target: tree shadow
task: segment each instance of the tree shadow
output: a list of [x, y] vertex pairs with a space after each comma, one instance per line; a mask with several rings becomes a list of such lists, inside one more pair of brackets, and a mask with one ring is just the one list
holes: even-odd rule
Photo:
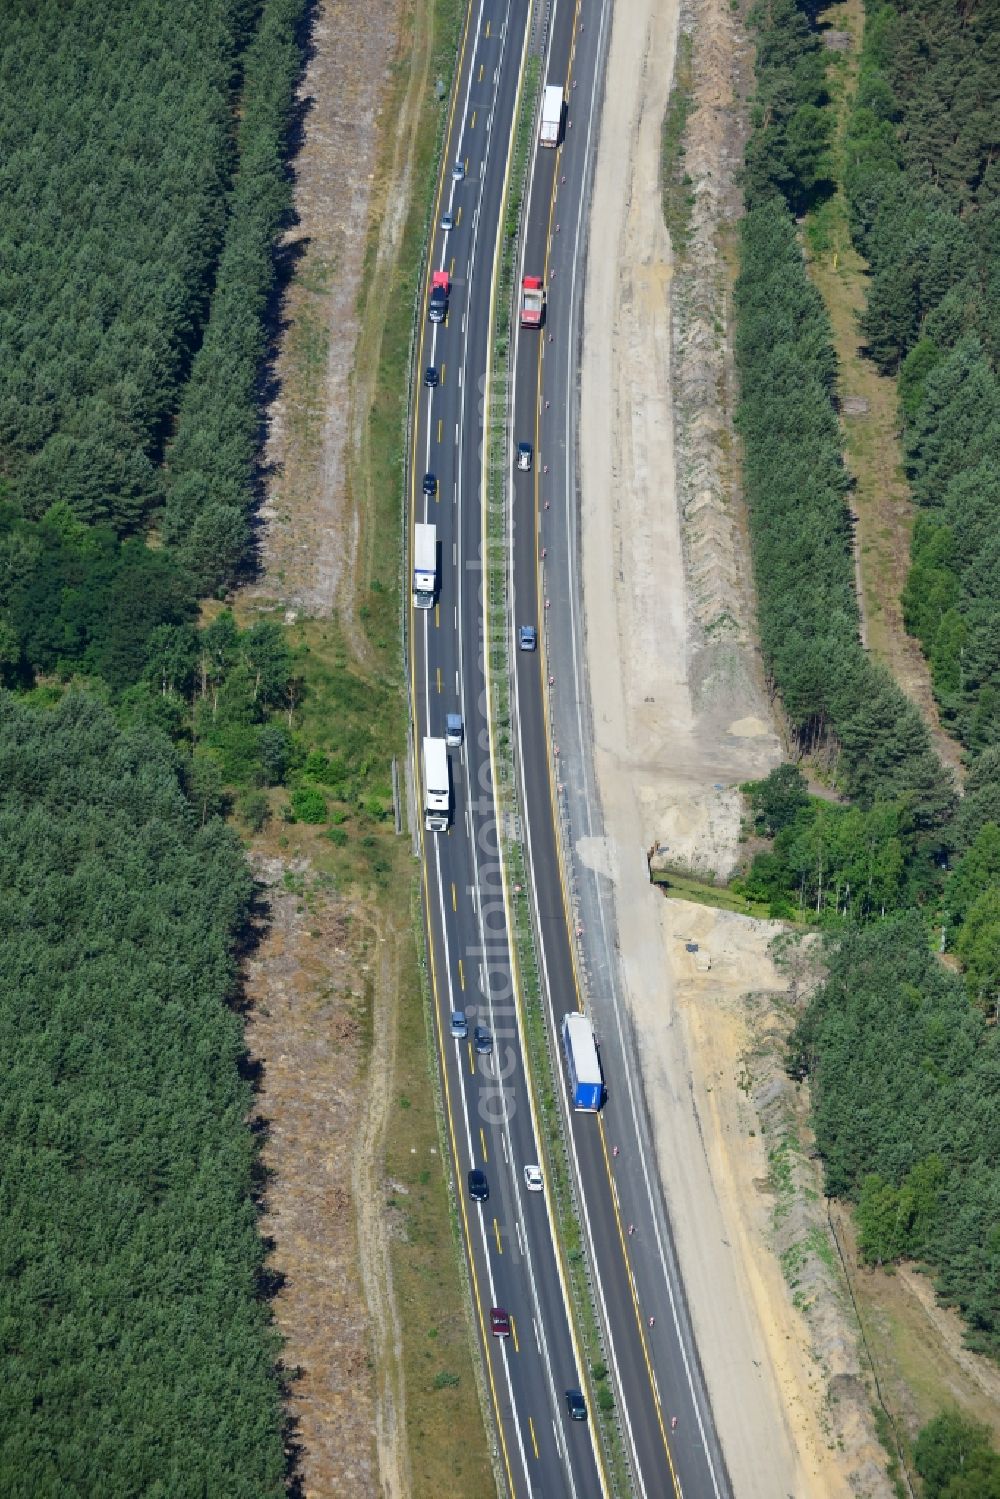
[[[257, 1215], [258, 1231], [262, 1251], [255, 1278], [255, 1296], [267, 1309], [274, 1328], [273, 1302], [288, 1282], [287, 1274], [272, 1263], [277, 1240], [261, 1228], [270, 1182], [274, 1174], [264, 1161], [263, 1150], [270, 1136], [271, 1119], [258, 1108], [267, 1071], [265, 1061], [245, 1046], [237, 1061], [239, 1074], [252, 1090], [253, 1104], [247, 1123], [253, 1146], [250, 1168], [249, 1194]], [[281, 1435], [285, 1466], [285, 1492], [294, 1499], [305, 1499], [305, 1483], [302, 1466], [305, 1447], [299, 1436], [300, 1421], [291, 1411], [292, 1388], [302, 1372], [277, 1356], [272, 1366], [278, 1383], [282, 1414]], [[247, 962], [259, 949], [271, 930], [271, 911], [266, 885], [255, 880], [244, 920], [237, 935], [233, 953], [244, 976]], [[245, 978], [241, 978], [231, 1001], [231, 1007], [244, 1023], [254, 1004], [247, 992]]]
[[[266, 891], [267, 887], [260, 881], [254, 880], [245, 915], [237, 931], [232, 953], [240, 969], [244, 968], [248, 960], [254, 956], [271, 930], [271, 910]], [[242, 984], [233, 997], [232, 1007], [239, 1015], [244, 1015], [249, 1005]]]
[[286, 1493], [290, 1499], [305, 1499], [306, 1491], [301, 1466], [306, 1447], [299, 1437], [300, 1419], [290, 1413], [289, 1404], [293, 1383], [302, 1376], [298, 1367], [288, 1367], [279, 1359], [276, 1367], [286, 1414], [283, 1422], [282, 1433], [285, 1462], [285, 1475]]
[[834, 196], [837, 190], [837, 182], [831, 178], [824, 177], [816, 180], [809, 188], [800, 190], [796, 195], [793, 202], [793, 213], [797, 224], [801, 225], [808, 213], [821, 207]]
[[298, 30], [300, 64], [294, 87], [294, 104], [286, 137], [283, 164], [284, 176], [292, 191], [290, 206], [281, 226], [281, 237], [274, 250], [274, 277], [262, 318], [265, 337], [265, 350], [255, 387], [256, 423], [255, 452], [248, 517], [251, 540], [236, 579], [236, 587], [258, 582], [263, 573], [261, 509], [266, 500], [268, 482], [273, 478], [276, 466], [265, 459], [271, 427], [271, 412], [283, 389], [277, 368], [283, 339], [290, 325], [284, 314], [288, 291], [297, 267], [309, 249], [311, 238], [293, 233], [300, 223], [294, 204], [294, 187], [297, 179], [296, 162], [304, 144], [308, 117], [316, 102], [313, 96], [301, 93], [308, 66], [317, 53], [314, 39], [319, 0], [307, 0]]

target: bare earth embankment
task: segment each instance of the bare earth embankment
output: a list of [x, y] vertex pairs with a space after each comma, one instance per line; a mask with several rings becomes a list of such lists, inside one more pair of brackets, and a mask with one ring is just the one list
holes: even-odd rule
[[[359, 25], [357, 11], [342, 0], [319, 0], [311, 33], [312, 51], [299, 97], [305, 111], [303, 144], [294, 161], [296, 223], [286, 242], [299, 259], [282, 307], [282, 331], [275, 367], [276, 395], [268, 410], [266, 501], [260, 510], [262, 578], [249, 594], [282, 602], [312, 617], [327, 617], [335, 608], [350, 633], [363, 517], [348, 490], [348, 448], [354, 413], [354, 374], [366, 270], [365, 249], [370, 212], [383, 206], [374, 202], [376, 172], [381, 112], [400, 35], [402, 0], [375, 0]], [[405, 212], [408, 183], [399, 182], [396, 201]], [[404, 132], [413, 110], [400, 112], [399, 127]]]
[[[368, 1049], [372, 1010], [391, 1013], [396, 994], [383, 977], [364, 908], [353, 909], [318, 877], [308, 858], [281, 857], [271, 838], [268, 855], [256, 855], [270, 916], [249, 977], [248, 1046], [262, 1068], [257, 1112], [268, 1123], [264, 1159], [269, 1175], [263, 1231], [274, 1241], [268, 1269], [282, 1281], [274, 1305], [287, 1365], [298, 1371], [290, 1386], [290, 1410], [305, 1494], [404, 1495], [409, 1489], [397, 1317], [384, 1233], [372, 1232], [385, 1193], [378, 1175], [383, 1126]], [[273, 400], [268, 411], [266, 503], [260, 508], [262, 580], [242, 595], [241, 608], [276, 604], [322, 618], [344, 603], [348, 632], [352, 623], [359, 521], [345, 500], [352, 369], [360, 325], [357, 310], [377, 154], [379, 109], [399, 35], [401, 0], [379, 0], [361, 28], [341, 0], [319, 0], [311, 28], [307, 68], [299, 92], [304, 134], [294, 159], [296, 223], [287, 242], [299, 259], [283, 301]]]
[[[694, 103], [686, 162], [695, 199], [688, 271], [678, 275], [660, 210], [660, 139], [679, 20], [674, 0], [636, 0], [616, 12], [593, 204], [582, 383], [583, 572], [587, 637], [602, 644], [589, 660], [597, 774], [614, 883], [622, 988], [636, 1025], [663, 1180], [716, 1419], [737, 1494], [767, 1498], [889, 1493], [857, 1349], [857, 1331], [838, 1275], [809, 1145], [803, 1100], [780, 1068], [781, 1042], [810, 963], [796, 949], [779, 969], [770, 948], [779, 926], [663, 898], [647, 882], [644, 854], [655, 844], [664, 863], [726, 878], [738, 860], [741, 781], [763, 775], [783, 757], [753, 640], [753, 598], [739, 495], [733, 484], [732, 380], [727, 338], [732, 239], [719, 231], [737, 212], [738, 123], [748, 55], [739, 20], [721, 0], [700, 0], [682, 20], [693, 36]], [[617, 587], [607, 590], [607, 556], [614, 556]]]
[[354, 1208], [350, 1188], [358, 1119], [364, 1110], [369, 997], [349, 947], [356, 946], [348, 912], [308, 887], [314, 883], [306, 858], [290, 867], [281, 858], [258, 856], [254, 870], [266, 893], [268, 920], [267, 938], [249, 965], [247, 1039], [251, 1054], [264, 1061], [256, 1116], [267, 1133], [264, 1157], [269, 1176], [262, 1229], [274, 1245], [268, 1270], [282, 1281], [275, 1302], [276, 1320], [287, 1340], [285, 1363], [299, 1371], [292, 1383], [292, 1407], [306, 1493], [317, 1496], [336, 1492], [374, 1495], [379, 1490], [375, 1442], [375, 1391], [371, 1368], [372, 1331], [369, 1324]]
[[[272, 823], [251, 850], [265, 910], [261, 939], [247, 968], [247, 1044], [258, 1075], [257, 1118], [264, 1137], [264, 1213], [275, 1320], [283, 1338], [297, 1479], [305, 1496], [481, 1495], [491, 1480], [449, 1217], [433, 1097], [426, 1089], [424, 1021], [408, 898], [413, 872], [408, 843], [394, 836], [392, 823], [352, 808], [345, 830]], [[431, 0], [377, 0], [361, 19], [340, 0], [316, 0], [301, 98], [304, 131], [293, 161], [297, 223], [288, 236], [296, 267], [282, 304], [268, 422], [266, 500], [260, 512], [260, 579], [235, 601], [241, 617], [283, 609], [306, 681], [295, 728], [306, 748], [329, 749], [331, 732], [355, 733], [357, 719], [376, 710], [387, 772], [396, 724], [394, 577], [386, 570], [379, 595], [383, 613], [360, 605], [372, 596], [371, 534], [376, 520], [366, 445], [383, 380], [379, 359], [394, 300], [389, 296], [413, 209], [414, 162], [432, 156], [439, 109], [427, 86], [436, 26], [451, 36], [449, 7]], [[405, 387], [405, 371], [391, 370], [391, 391]], [[371, 701], [359, 703], [358, 683], [371, 685]], [[396, 528], [394, 493], [382, 502]]]

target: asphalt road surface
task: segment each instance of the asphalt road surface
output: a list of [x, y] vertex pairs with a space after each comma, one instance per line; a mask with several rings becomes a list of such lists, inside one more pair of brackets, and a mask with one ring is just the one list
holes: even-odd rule
[[[495, 416], [499, 402], [484, 403], [497, 235], [523, 67], [530, 52], [542, 58], [542, 82], [564, 83], [568, 102], [561, 145], [555, 151], [535, 146], [522, 223], [523, 272], [544, 275], [548, 296], [545, 327], [521, 332], [514, 345], [512, 449], [520, 439], [535, 445], [533, 472], [511, 473], [512, 689], [516, 707], [517, 759], [534, 916], [553, 1034], [563, 1013], [581, 1003], [558, 849], [544, 677], [560, 650], [578, 672], [582, 653], [574, 616], [576, 383], [587, 206], [611, 0], [558, 0], [538, 5], [530, 27], [527, 0], [474, 0], [464, 35], [435, 219], [430, 270], [448, 269], [453, 284], [446, 323], [422, 322], [417, 378], [433, 365], [439, 382], [417, 392], [410, 468], [411, 518], [437, 524], [440, 589], [434, 609], [410, 612], [410, 656], [417, 760], [423, 734], [442, 735], [447, 712], [463, 714], [465, 744], [450, 751], [454, 810], [448, 834], [422, 833], [428, 942], [446, 1113], [461, 1194], [461, 1218], [500, 1444], [499, 1465], [511, 1494], [596, 1496], [607, 1490], [591, 1422], [571, 1421], [564, 1392], [588, 1386], [566, 1307], [564, 1282], [550, 1227], [547, 1192], [528, 1191], [523, 1168], [540, 1160], [518, 1029], [498, 847], [484, 678], [481, 546], [484, 414]], [[707, 1401], [649, 1146], [649, 1131], [626, 1030], [620, 1023], [600, 1034], [608, 1095], [602, 1118], [572, 1113], [561, 1089], [598, 1302], [606, 1332], [611, 1379], [636, 1494], [726, 1496], [730, 1489]], [[516, 650], [516, 626], [536, 624], [543, 648], [533, 654]], [[464, 1188], [471, 1168], [485, 1172], [490, 1199], [474, 1203]], [[541, 575], [565, 605], [555, 622], [538, 587]], [[510, 1314], [510, 1337], [490, 1333], [492, 1307]], [[474, 1026], [489, 1027], [493, 1049], [476, 1054]], [[453, 1010], [466, 1012], [468, 1038], [451, 1036]], [[556, 535], [550, 493], [564, 522]], [[436, 480], [432, 495], [423, 493], [426, 472]]]

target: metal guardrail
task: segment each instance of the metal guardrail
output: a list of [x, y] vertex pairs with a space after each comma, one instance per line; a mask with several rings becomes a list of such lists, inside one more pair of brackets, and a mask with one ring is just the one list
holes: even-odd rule
[[[494, 328], [495, 371], [488, 371], [490, 428], [484, 435], [487, 446], [486, 497], [487, 534], [482, 538], [484, 575], [487, 586], [483, 648], [489, 653], [496, 743], [494, 796], [501, 839], [513, 877], [511, 938], [523, 984], [536, 1061], [542, 1063], [546, 1139], [540, 1142], [549, 1155], [550, 1183], [561, 1185], [561, 1234], [570, 1264], [566, 1278], [586, 1356], [592, 1364], [607, 1362], [607, 1351], [580, 1225], [580, 1209], [562, 1117], [555, 1096], [560, 1063], [542, 1008], [539, 939], [528, 899], [521, 820], [514, 773], [510, 689], [513, 624], [506, 551], [508, 439], [513, 381], [511, 326], [514, 313], [514, 267], [521, 234], [524, 196], [541, 99], [541, 70], [551, 23], [551, 0], [536, 0], [532, 18], [527, 67], [515, 131], [515, 160], [499, 231], [505, 236]], [[399, 538], [399, 633], [402, 661], [407, 663], [411, 647], [409, 597], [412, 468], [410, 442], [420, 384], [415, 363], [426, 292], [425, 277], [437, 195], [428, 204], [420, 250], [420, 290], [414, 302], [408, 354], [408, 386], [403, 431], [402, 502]], [[610, 1413], [597, 1405], [595, 1417], [602, 1439], [611, 1489], [616, 1498], [629, 1489], [625, 1447], [617, 1405]], [[416, 794], [414, 702], [408, 692], [408, 764], [405, 787], [412, 798], [414, 840], [418, 846], [420, 808]], [[440, 181], [449, 116], [443, 112], [434, 161], [434, 182]], [[435, 1096], [440, 1134], [444, 1141], [443, 1098], [436, 1078]], [[430, 1006], [426, 951], [422, 956], [426, 1005]], [[450, 1151], [446, 1151], [453, 1196], [456, 1189]], [[487, 1427], [492, 1430], [492, 1412], [486, 1399]], [[499, 566], [489, 566], [493, 553]]]
[[[437, 1026], [427, 944], [429, 940], [417, 880], [412, 887], [413, 918], [431, 1079], [442, 1164], [447, 1176], [449, 1211], [466, 1308], [472, 1366], [498, 1495], [506, 1489], [493, 1404], [487, 1389], [483, 1353], [475, 1333], [476, 1315], [471, 1272], [461, 1231], [457, 1166], [449, 1142], [443, 1086], [434, 1041]], [[439, 96], [442, 106], [431, 180], [436, 186], [428, 201], [417, 261], [419, 272], [417, 292], [414, 299], [407, 359], [407, 395], [403, 425], [402, 498], [398, 536], [399, 632], [401, 659], [405, 681], [412, 645], [410, 633], [411, 529], [410, 499], [413, 482], [410, 440], [416, 418], [415, 401], [421, 388], [416, 359], [426, 307], [429, 248], [436, 226], [436, 213], [444, 156], [452, 115], [449, 103], [459, 82], [458, 55], [448, 91]], [[421, 812], [414, 698], [407, 687], [407, 758], [405, 781], [414, 858], [419, 860], [421, 849]], [[466, 12], [465, 27], [471, 24], [472, 6]]]
[[[515, 127], [515, 152], [523, 155], [512, 173], [508, 202], [504, 205], [502, 231], [507, 238], [502, 255], [494, 329], [495, 370], [487, 374], [490, 385], [486, 502], [487, 534], [483, 539], [487, 607], [483, 646], [490, 654], [490, 681], [496, 740], [494, 797], [510, 882], [511, 940], [524, 1003], [529, 1059], [545, 1091], [541, 1107], [542, 1142], [559, 1221], [557, 1237], [566, 1259], [566, 1281], [573, 1304], [573, 1314], [590, 1367], [585, 1381], [590, 1385], [595, 1365], [608, 1366], [607, 1347], [582, 1231], [580, 1209], [562, 1112], [556, 1102], [560, 1062], [542, 1005], [542, 980], [539, 962], [540, 938], [530, 902], [513, 757], [510, 683], [513, 630], [510, 578], [511, 559], [507, 546], [510, 398], [513, 387], [511, 326], [515, 315], [515, 267], [522, 226], [524, 194], [530, 162], [530, 150], [537, 133], [541, 88], [541, 55], [530, 54], [521, 105]], [[632, 1488], [627, 1452], [617, 1401], [610, 1412], [596, 1401], [594, 1414], [606, 1459], [605, 1475], [615, 1497]], [[550, 8], [546, 0], [538, 47], [545, 48]]]

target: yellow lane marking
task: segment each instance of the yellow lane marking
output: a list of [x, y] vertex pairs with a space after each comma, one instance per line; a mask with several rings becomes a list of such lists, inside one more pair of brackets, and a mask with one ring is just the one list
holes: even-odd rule
[[457, 896], [455, 883], [452, 881], [451, 886], [452, 906], [454, 912], [457, 912]]
[[437, 429], [437, 441], [439, 444], [442, 440], [443, 426], [443, 418], [439, 417]]
[[461, 987], [464, 993], [465, 987], [464, 966], [463, 961], [460, 957], [458, 960], [458, 970]]
[[501, 1234], [498, 1222], [496, 1218], [494, 1218], [493, 1223], [497, 1246], [498, 1253], [502, 1254], [503, 1252], [501, 1240]]
[[440, 608], [439, 604], [435, 604], [435, 628], [440, 628]]
[[484, 64], [480, 63], [477, 81], [481, 82], [483, 78], [484, 70]]
[[[555, 768], [551, 754], [546, 754], [550, 798], [550, 813], [561, 874], [559, 882], [578, 1009], [583, 1010], [576, 944], [572, 941], [565, 869], [556, 816]], [[538, 595], [543, 597], [544, 585], [540, 552], [542, 535], [540, 486], [542, 467], [537, 455], [534, 467], [534, 502], [535, 572]], [[548, 217], [542, 284], [548, 285], [559, 168], [553, 174]], [[680, 1490], [666, 1435], [657, 1389], [647, 1355], [647, 1369], [676, 1499], [680, 1499]], [[542, 367], [543, 340], [539, 339], [536, 368], [536, 395], [535, 454], [541, 453]], [[564, 87], [565, 96], [569, 97], [580, 12], [578, 3], [573, 20], [569, 61]], [[549, 737], [548, 743], [552, 743], [549, 695], [542, 689], [543, 712]], [[601, 1445], [594, 1444], [605, 1493], [609, 1491]], [[540, 638], [539, 666], [543, 683], [547, 673], [545, 657], [545, 631]], [[576, 1348], [576, 1327], [571, 1313], [570, 1328]], [[561, 1269], [564, 1249], [556, 1238]], [[644, 1354], [646, 1350], [640, 1321], [640, 1332]], [[630, 1277], [632, 1273], [626, 1257], [626, 1267]]]
[[[428, 950], [431, 982], [437, 1026], [438, 1049], [452, 1159], [457, 1173], [459, 1158], [448, 1066], [444, 1046], [444, 1030], [441, 1021], [441, 1004], [433, 928], [429, 861], [427, 857], [425, 832], [422, 819], [419, 825], [424, 909], [429, 930]], [[462, 1226], [471, 1278], [474, 1303], [484, 1345], [488, 1339], [465, 1194], [459, 1193]], [[509, 1494], [516, 1492], [491, 1359], [485, 1361]], [[446, 136], [450, 141], [453, 137], [460, 83], [464, 70], [472, 24], [473, 8], [471, 4], [467, 7], [456, 77], [456, 86], [452, 91]], [[419, 419], [412, 426], [411, 446], [412, 502], [409, 508], [409, 543], [412, 552], [413, 538], [412, 527], [416, 519], [416, 477], [419, 471], [417, 453], [420, 430]], [[417, 712], [417, 652], [410, 650], [410, 688], [411, 710], [415, 719]], [[440, 217], [448, 155], [444, 155], [439, 177], [435, 207], [435, 221]], [[422, 318], [417, 368], [424, 366], [424, 346], [427, 324]], [[432, 240], [428, 246], [426, 280], [430, 279], [434, 249]], [[420, 791], [420, 765], [417, 757], [417, 795]], [[470, 1070], [475, 1071], [470, 1045]]]
[[471, 117], [470, 124], [470, 129], [475, 127], [477, 115], [477, 111], [474, 110]]
[[455, 226], [456, 228], [461, 224], [462, 211], [461, 204], [458, 209], [457, 214], [455, 220]]
[[[567, 1310], [569, 1330], [577, 1365], [582, 1366], [584, 1362], [580, 1348], [575, 1315], [570, 1304], [564, 1247], [556, 1237], [559, 1272], [563, 1303]], [[491, 368], [494, 355], [493, 327], [502, 252], [502, 235], [497, 235], [489, 301], [490, 316], [487, 349], [487, 368]], [[490, 768], [496, 785], [497, 777], [495, 726], [490, 706], [491, 691], [490, 652], [485, 652], [485, 668]], [[510, 951], [514, 993], [520, 1028], [526, 1027], [524, 995], [516, 945], [511, 943]], [[486, 455], [488, 448], [483, 444], [481, 496], [481, 536], [487, 536], [487, 493]], [[537, 1132], [539, 1128], [539, 1110], [535, 1084], [530, 1067], [526, 1066], [525, 1071], [532, 1121]], [[509, 875], [501, 854], [503, 903], [509, 930], [513, 925], [510, 900]], [[601, 1445], [595, 1443], [595, 1454], [601, 1478], [601, 1495], [608, 1496], [609, 1486]], [[512, 142], [507, 155], [501, 201], [505, 201], [510, 179], [512, 160]], [[484, 396], [484, 426], [489, 432], [490, 414], [490, 384], [487, 380]], [[519, 76], [514, 108], [514, 119], [518, 117], [524, 79]], [[489, 566], [484, 564], [484, 584], [489, 576]], [[536, 491], [536, 535], [538, 499]], [[550, 787], [553, 781], [550, 765]]]
[[480, 1125], [481, 1147], [484, 1161], [488, 1161], [489, 1158], [485, 1138], [484, 1127]]
[[511, 1316], [510, 1322], [515, 1351], [519, 1353], [519, 1343], [517, 1335], [515, 1319]]
[[647, 1343], [634, 1275], [629, 1259], [624, 1229], [612, 1175], [611, 1164], [603, 1122], [598, 1115], [602, 1151], [611, 1194], [621, 1250], [626, 1269], [641, 1347], [656, 1411], [658, 1423], [669, 1467], [675, 1495], [681, 1499], [681, 1492], [678, 1477], [675, 1469]]
[[439, 377], [441, 386], [445, 383], [446, 375], [446, 363], [441, 364]]
[[442, 691], [441, 670], [439, 665], [436, 671], [436, 683], [438, 694]]
[[532, 1418], [529, 1415], [528, 1419], [530, 1435], [535, 1458], [538, 1459], [539, 1455], [538, 1445]]
[[470, 1073], [475, 1074], [475, 1059], [472, 1042], [468, 1042], [469, 1061]]

